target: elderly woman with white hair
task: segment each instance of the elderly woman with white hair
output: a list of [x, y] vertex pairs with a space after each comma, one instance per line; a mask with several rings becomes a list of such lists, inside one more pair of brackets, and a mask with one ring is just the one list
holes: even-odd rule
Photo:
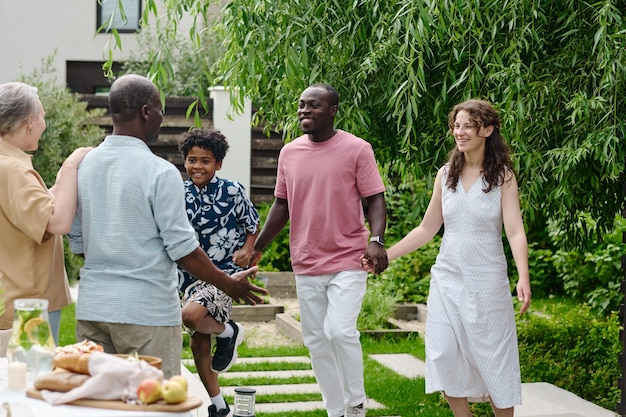
[[19, 82], [0, 84], [0, 280], [6, 311], [0, 318], [0, 356], [5, 356], [14, 316], [13, 300], [21, 298], [39, 298], [48, 300], [49, 317], [55, 341], [58, 345], [58, 338], [61, 310], [71, 302], [64, 262], [62, 235], [69, 232], [75, 211], [77, 191], [77, 170], [83, 156], [93, 148], [78, 148], [65, 160], [57, 175], [55, 186], [48, 189], [42, 178], [32, 165], [31, 157], [27, 152], [38, 150], [39, 140], [46, 127], [45, 113], [35, 87]]

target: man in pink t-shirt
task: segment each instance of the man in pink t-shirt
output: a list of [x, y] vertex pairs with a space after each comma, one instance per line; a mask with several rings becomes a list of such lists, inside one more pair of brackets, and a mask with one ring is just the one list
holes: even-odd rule
[[[379, 173], [371, 144], [349, 133], [334, 128], [334, 120], [338, 107], [338, 92], [327, 84], [314, 84], [304, 90], [299, 101], [298, 115], [303, 135], [283, 147], [279, 157], [275, 199], [264, 225], [256, 241], [251, 265], [258, 263], [262, 251], [290, 221], [290, 251], [293, 270], [295, 274], [304, 343], [310, 352], [313, 369], [320, 387], [328, 417], [360, 417], [366, 414], [366, 396], [364, 387], [362, 351], [356, 324], [366, 289], [367, 272], [361, 266], [361, 257], [368, 259], [377, 275], [386, 268], [388, 262], [383, 240], [386, 222], [385, 188]], [[365, 226], [362, 197], [368, 202], [368, 220], [372, 237]]]

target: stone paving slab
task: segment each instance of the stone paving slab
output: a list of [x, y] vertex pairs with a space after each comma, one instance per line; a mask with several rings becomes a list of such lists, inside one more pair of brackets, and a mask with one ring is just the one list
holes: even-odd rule
[[391, 369], [397, 373], [408, 378], [423, 377], [425, 374], [425, 363], [422, 361], [409, 354], [370, 354], [368, 357]]
[[310, 364], [311, 362], [310, 358], [306, 356], [283, 356], [279, 357], [253, 357], [237, 358], [237, 364], [264, 363], [306, 363]]
[[[270, 385], [265, 385], [247, 386], [245, 387], [255, 389], [257, 395], [283, 394], [287, 394], [320, 393], [320, 389], [318, 383], [313, 383], [311, 384], [292, 384]], [[236, 387], [232, 386], [226, 386], [221, 389], [224, 396], [234, 396]]]
[[[285, 411], [309, 411], [313, 410], [324, 409], [323, 401], [306, 401], [304, 402], [274, 403], [256, 404], [255, 409], [256, 412], [274, 413]], [[384, 408], [384, 406], [372, 399], [367, 399], [367, 409], [377, 409]]]
[[[306, 356], [285, 356], [283, 357], [248, 357], [238, 358], [236, 363], [239, 364], [270, 363], [311, 363], [310, 358]], [[185, 359], [181, 360], [182, 365], [191, 366], [195, 365], [193, 359]]]
[[283, 371], [277, 370], [279, 371], [256, 371], [228, 372], [220, 374], [220, 379], [226, 380], [234, 378], [277, 378], [304, 377], [314, 377], [314, 374], [312, 370], [289, 370]]

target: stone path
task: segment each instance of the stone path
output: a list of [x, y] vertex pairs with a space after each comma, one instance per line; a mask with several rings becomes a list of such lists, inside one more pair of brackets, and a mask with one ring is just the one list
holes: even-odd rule
[[[551, 384], [545, 383], [522, 384], [523, 405], [515, 408], [515, 417], [615, 417], [616, 414], [597, 406]], [[383, 365], [408, 378], [424, 377], [424, 362], [408, 354], [378, 354], [368, 356]], [[322, 401], [308, 401], [304, 402], [274, 403], [256, 404], [255, 411], [261, 413], [279, 413], [283, 411], [306, 411], [323, 408]], [[258, 394], [320, 393], [317, 383], [307, 384], [249, 386], [256, 389]], [[288, 371], [261, 371], [229, 372], [221, 375], [221, 380], [227, 383], [229, 378], [234, 378], [264, 376], [268, 377], [313, 376], [313, 372], [309, 370], [290, 370]], [[210, 401], [197, 375], [190, 373], [185, 367], [184, 374], [190, 383], [190, 394], [203, 398], [203, 406], [195, 411], [194, 417], [207, 417], [207, 409]], [[297, 362], [310, 364], [310, 359], [304, 355], [293, 357], [259, 358], [240, 358], [237, 362], [250, 364], [266, 362]], [[385, 407], [373, 399], [368, 399], [368, 409], [376, 409]], [[224, 386], [223, 393], [230, 396], [234, 395], [234, 386]], [[182, 364], [193, 364], [192, 360], [186, 360]]]

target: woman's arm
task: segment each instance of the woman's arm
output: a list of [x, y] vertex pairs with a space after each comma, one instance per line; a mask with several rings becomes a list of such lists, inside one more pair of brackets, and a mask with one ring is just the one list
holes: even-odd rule
[[80, 163], [86, 154], [94, 148], [91, 147], [82, 147], [76, 149], [63, 163], [57, 174], [55, 185], [48, 190], [54, 197], [54, 207], [46, 229], [47, 232], [58, 235], [69, 233], [76, 210], [77, 198], [77, 171]]
[[393, 260], [417, 249], [431, 240], [439, 230], [443, 224], [442, 203], [442, 173], [444, 168], [441, 168], [438, 172], [436, 177], [432, 196], [425, 214], [419, 226], [415, 228], [402, 239], [390, 248], [387, 252], [389, 260]]
[[516, 289], [519, 301], [523, 302], [520, 313], [524, 313], [530, 305], [531, 295], [528, 261], [528, 245], [520, 209], [518, 189], [517, 183], [513, 172], [508, 171], [504, 183], [501, 188], [502, 209], [505, 232], [511, 249], [518, 273], [519, 277]]

